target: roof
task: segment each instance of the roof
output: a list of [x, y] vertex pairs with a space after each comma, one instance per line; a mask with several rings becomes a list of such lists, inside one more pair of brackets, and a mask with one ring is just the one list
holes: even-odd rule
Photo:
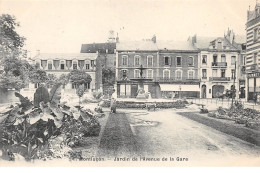
[[194, 43], [194, 46], [199, 49], [205, 49], [209, 48], [210, 44], [210, 42], [211, 42], [217, 38], [215, 37], [208, 37], [196, 36], [196, 39]]
[[89, 44], [82, 44], [80, 53], [95, 53], [97, 52], [102, 53], [106, 53], [113, 54], [115, 49], [116, 49], [116, 43], [93, 43]]
[[197, 50], [190, 42], [186, 41], [164, 41], [158, 40], [157, 43], [156, 43], [159, 50]]
[[116, 47], [118, 51], [122, 51], [126, 50], [131, 51], [135, 51], [139, 50], [146, 51], [157, 51], [158, 49], [156, 43], [155, 43], [151, 40], [144, 40], [140, 41], [122, 41], [116, 44]]
[[31, 59], [35, 60], [39, 59], [37, 60], [74, 60], [72, 59], [83, 60], [87, 59], [90, 60], [95, 60], [98, 56], [98, 54], [96, 53], [41, 53], [38, 55]]

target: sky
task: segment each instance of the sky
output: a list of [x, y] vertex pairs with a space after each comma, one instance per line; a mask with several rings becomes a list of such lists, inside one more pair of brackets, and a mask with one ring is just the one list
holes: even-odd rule
[[24, 48], [29, 50], [32, 57], [38, 49], [43, 53], [80, 53], [81, 44], [88, 43], [94, 43], [106, 42], [109, 34], [109, 30], [114, 30], [119, 36], [119, 40], [135, 40], [150, 39], [155, 34], [158, 40], [187, 40], [189, 36], [196, 34], [200, 36], [223, 36], [225, 31], [229, 28], [234, 30], [235, 34], [246, 35], [245, 26], [247, 15], [247, 11], [250, 5], [252, 10], [255, 6], [256, 0], [72, 0], [0, 0], [0, 13], [5, 13], [14, 15], [21, 26], [17, 29], [18, 33], [26, 38], [26, 44]]

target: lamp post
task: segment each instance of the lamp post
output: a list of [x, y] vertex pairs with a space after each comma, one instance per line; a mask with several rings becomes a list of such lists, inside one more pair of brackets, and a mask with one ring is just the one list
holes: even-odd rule
[[127, 81], [127, 77], [124, 78], [125, 84], [125, 98], [126, 96], [126, 87]]
[[233, 83], [232, 94], [232, 106], [233, 108], [233, 104], [235, 92], [235, 87], [236, 73], [236, 62], [235, 60], [235, 64], [234, 77]]
[[179, 85], [179, 99], [181, 99], [181, 85]]

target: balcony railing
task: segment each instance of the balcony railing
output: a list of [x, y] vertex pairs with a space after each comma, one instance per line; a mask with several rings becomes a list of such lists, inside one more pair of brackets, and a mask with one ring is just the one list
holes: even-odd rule
[[210, 76], [209, 81], [230, 81], [230, 77], [211, 77]]
[[227, 67], [227, 62], [212, 62], [212, 67]]

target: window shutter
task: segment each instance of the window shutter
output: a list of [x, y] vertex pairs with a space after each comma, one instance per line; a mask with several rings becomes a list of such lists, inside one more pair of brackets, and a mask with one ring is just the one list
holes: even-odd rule
[[171, 58], [173, 57], [169, 56], [168, 61], [169, 59], [169, 65], [171, 65]]

